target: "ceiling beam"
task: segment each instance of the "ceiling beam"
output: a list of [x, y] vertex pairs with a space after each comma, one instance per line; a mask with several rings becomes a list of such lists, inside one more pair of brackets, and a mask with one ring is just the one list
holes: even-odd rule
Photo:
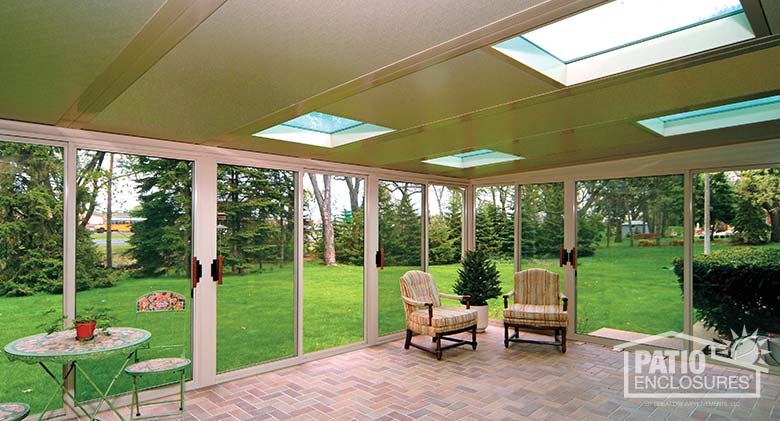
[[136, 35], [106, 68], [87, 88], [69, 108], [56, 124], [61, 127], [82, 128], [93, 119], [189, 34], [217, 10], [227, 0], [167, 0]]
[[203, 144], [221, 144], [281, 123], [298, 116], [319, 109], [343, 99], [461, 55], [501, 41], [554, 20], [605, 2], [605, 0], [546, 0], [529, 8], [445, 42], [340, 85], [259, 118], [233, 130], [229, 133], [211, 139]]

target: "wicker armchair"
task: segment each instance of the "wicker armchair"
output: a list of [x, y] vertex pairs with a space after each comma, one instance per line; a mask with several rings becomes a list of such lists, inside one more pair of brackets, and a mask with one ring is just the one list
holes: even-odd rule
[[[510, 342], [525, 342], [546, 344], [559, 346], [562, 353], [566, 353], [566, 334], [568, 321], [567, 308], [568, 298], [560, 293], [559, 274], [543, 269], [528, 269], [520, 272], [516, 272], [514, 278], [514, 290], [504, 296], [504, 326], [505, 334], [504, 345], [508, 348]], [[554, 330], [554, 341], [540, 341], [519, 339], [519, 328], [526, 328], [548, 330]], [[514, 334], [510, 338], [509, 331], [510, 326], [514, 328]], [[514, 297], [514, 303], [509, 306], [508, 301], [510, 297]]]
[[[470, 296], [451, 295], [439, 293], [433, 277], [424, 271], [413, 270], [405, 273], [400, 279], [400, 287], [406, 315], [406, 339], [404, 348], [408, 350], [410, 346], [435, 354], [438, 360], [441, 360], [443, 350], [463, 345], [471, 345], [475, 351], [477, 346], [476, 336], [477, 314], [469, 305]], [[430, 335], [435, 343], [435, 348], [431, 348], [411, 342], [413, 334]], [[458, 300], [467, 300], [466, 309], [450, 307], [441, 307], [441, 297]], [[471, 330], [472, 336], [471, 341], [445, 336]], [[455, 343], [444, 346], [440, 343], [444, 339]]]

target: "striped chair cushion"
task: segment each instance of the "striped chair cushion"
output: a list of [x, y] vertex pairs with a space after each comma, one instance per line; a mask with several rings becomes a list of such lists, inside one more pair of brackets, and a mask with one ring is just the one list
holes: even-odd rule
[[446, 307], [433, 307], [433, 318], [429, 324], [429, 317], [427, 308], [423, 310], [418, 310], [409, 315], [408, 320], [416, 324], [423, 325], [427, 325], [435, 327], [447, 327], [464, 324], [477, 320], [477, 314], [475, 310], [470, 310]]
[[527, 269], [520, 272], [516, 272], [514, 277], [515, 293], [515, 304], [558, 305], [560, 302], [560, 296], [559, 275], [553, 272], [543, 269]]
[[[434, 307], [441, 307], [441, 301], [437, 287], [433, 277], [429, 274], [425, 272], [417, 270], [413, 270], [405, 273], [400, 279], [401, 295], [416, 301], [433, 303]], [[417, 307], [404, 303], [407, 317], [419, 309], [424, 307]]]
[[562, 310], [562, 306], [556, 305], [513, 304], [503, 311], [505, 322], [512, 323], [553, 327], [566, 327], [568, 318], [567, 312]]

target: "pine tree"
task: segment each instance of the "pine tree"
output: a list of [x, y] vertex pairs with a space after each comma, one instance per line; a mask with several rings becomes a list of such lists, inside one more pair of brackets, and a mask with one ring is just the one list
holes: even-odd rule
[[453, 291], [459, 295], [471, 295], [471, 305], [478, 306], [487, 305], [487, 300], [495, 298], [502, 294], [501, 285], [499, 278], [499, 274], [495, 262], [488, 258], [487, 254], [481, 249], [466, 251], [462, 260], [461, 267], [458, 271], [459, 277], [453, 287]]

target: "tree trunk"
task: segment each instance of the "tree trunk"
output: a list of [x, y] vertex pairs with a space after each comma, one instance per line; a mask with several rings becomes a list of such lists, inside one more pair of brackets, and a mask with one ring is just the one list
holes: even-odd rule
[[770, 242], [780, 242], [780, 208], [775, 208], [769, 211], [771, 227], [771, 231]]
[[285, 235], [284, 222], [284, 218], [281, 214], [279, 218], [280, 238], [279, 236], [279, 268], [283, 268], [284, 264], [285, 252]]
[[108, 172], [107, 195], [106, 220], [107, 220], [106, 239], [106, 266], [109, 270], [113, 268], [112, 243], [112, 231], [113, 227], [112, 220], [113, 215], [112, 208], [112, 189], [113, 179], [114, 157], [114, 153], [109, 153], [109, 168]]
[[323, 189], [320, 188], [315, 174], [309, 173], [309, 176], [317, 203], [319, 208], [322, 221], [323, 239], [324, 250], [323, 255], [323, 264], [330, 266], [336, 266], [336, 261], [333, 221], [331, 211], [331, 175], [322, 175], [323, 179]]
[[611, 232], [611, 222], [609, 218], [607, 218], [606, 238], [606, 248], [609, 248], [610, 246]]
[[350, 200], [350, 206], [353, 213], [357, 212], [360, 209], [361, 205], [359, 202], [359, 198], [360, 186], [362, 179], [357, 177], [344, 177], [344, 181], [346, 182], [349, 194]]

